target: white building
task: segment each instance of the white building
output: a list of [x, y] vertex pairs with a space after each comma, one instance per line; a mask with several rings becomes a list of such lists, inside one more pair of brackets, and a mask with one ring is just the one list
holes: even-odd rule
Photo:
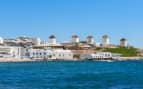
[[49, 60], [47, 59], [51, 60], [58, 59], [61, 60], [59, 59], [66, 60], [72, 60], [73, 58], [73, 53], [69, 50], [59, 50], [45, 49], [29, 49], [29, 52], [28, 53], [30, 58], [33, 59], [42, 59]]
[[105, 34], [102, 38], [103, 44], [102, 42], [103, 47], [108, 47], [110, 44], [110, 40], [108, 36], [106, 35]]
[[3, 44], [4, 42], [2, 37], [0, 37], [0, 44]]
[[125, 47], [129, 46], [128, 45], [128, 43], [126, 39], [125, 38], [121, 38], [120, 41], [120, 46]]
[[8, 46], [0, 46], [0, 58], [22, 58], [23, 57], [25, 53], [22, 47], [18, 47]]
[[59, 43], [55, 44], [43, 43], [39, 44], [41, 45], [34, 45], [33, 48], [37, 49], [41, 49], [50, 48], [54, 50], [57, 49], [64, 49], [64, 46], [61, 44], [57, 44]]
[[56, 44], [56, 37], [53, 35], [52, 34], [49, 38], [50, 42], [50, 44]]
[[93, 36], [87, 36], [87, 44], [94, 44], [94, 41]]
[[4, 39], [3, 42], [4, 40], [4, 45], [11, 46], [16, 46], [18, 43], [19, 42], [15, 39]]
[[54, 59], [52, 58], [53, 56], [53, 52], [51, 50], [45, 49], [29, 49], [28, 53], [30, 58], [33, 59]]
[[73, 52], [70, 50], [54, 50], [53, 53], [54, 51], [54, 56], [56, 59], [69, 60], [73, 60]]
[[72, 38], [72, 42], [75, 43], [79, 43], [79, 37], [77, 35], [73, 35]]
[[40, 45], [41, 43], [41, 42], [40, 38], [35, 38], [34, 40], [33, 38], [33, 43], [36, 45]]

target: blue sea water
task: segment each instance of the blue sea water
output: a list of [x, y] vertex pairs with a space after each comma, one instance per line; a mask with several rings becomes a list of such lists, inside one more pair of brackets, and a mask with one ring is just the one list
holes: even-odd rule
[[110, 62], [89, 61], [74, 62], [64, 61], [52, 61], [50, 62], [26, 62], [0, 63], [0, 89], [143, 89], [143, 61], [126, 61], [120, 62], [122, 61]]

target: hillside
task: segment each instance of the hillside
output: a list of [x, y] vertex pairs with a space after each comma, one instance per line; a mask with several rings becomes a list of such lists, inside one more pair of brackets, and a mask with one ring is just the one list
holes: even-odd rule
[[104, 52], [109, 52], [123, 54], [120, 56], [125, 57], [133, 57], [138, 55], [137, 49], [135, 48], [130, 48], [120, 47], [118, 48], [105, 48], [101, 50]]

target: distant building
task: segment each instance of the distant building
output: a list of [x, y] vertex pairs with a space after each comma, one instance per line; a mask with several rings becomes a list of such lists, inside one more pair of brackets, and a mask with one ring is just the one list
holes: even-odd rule
[[120, 41], [120, 46], [125, 47], [129, 46], [128, 45], [128, 43], [126, 39], [125, 38], [121, 38]]
[[43, 49], [29, 49], [29, 52], [28, 53], [30, 58], [33, 59], [39, 60], [40, 58], [40, 60], [43, 59], [47, 60], [48, 59], [52, 59], [50, 60], [54, 59], [52, 60], [57, 59], [61, 60], [59, 59], [64, 60], [73, 60], [73, 55], [72, 51], [68, 50], [57, 50]]
[[53, 35], [52, 34], [49, 38], [50, 42], [50, 44], [56, 44], [56, 37]]
[[110, 40], [108, 36], [109, 35], [105, 35], [103, 36], [102, 37], [102, 42], [103, 40], [102, 46], [104, 47], [108, 47], [110, 44]]
[[0, 58], [20, 58], [24, 57], [26, 50], [25, 52], [24, 48], [20, 47], [8, 46], [0, 46]]
[[46, 43], [42, 43], [39, 45], [34, 45], [33, 48], [38, 49], [50, 48], [53, 49], [64, 49], [64, 46], [61, 44], [53, 44], [49, 43], [51, 44]]
[[41, 42], [40, 38], [35, 38], [33, 41], [35, 45], [40, 45], [41, 43]]
[[0, 37], [0, 44], [3, 44], [4, 42], [2, 37]]
[[72, 50], [87, 50], [91, 48], [93, 48], [89, 45], [84, 43], [79, 43], [77, 44], [63, 44], [65, 48]]
[[94, 41], [93, 36], [87, 36], [87, 44], [94, 44]]
[[30, 37], [20, 36], [21, 37], [13, 38], [7, 38], [3, 39], [3, 44], [6, 46], [15, 46], [26, 47], [30, 47], [34, 45], [40, 45], [41, 43], [41, 42], [40, 38], [34, 38]]
[[4, 45], [9, 46], [19, 46], [19, 42], [15, 39], [14, 39], [8, 38], [10, 39], [4, 39]]
[[28, 52], [29, 58], [38, 60], [41, 59], [39, 60], [44, 59], [52, 59], [53, 52], [51, 50], [45, 49], [29, 49]]
[[4, 45], [9, 46], [15, 46], [28, 47], [33, 45], [37, 45], [40, 44], [40, 38], [33, 38], [21, 36], [19, 37], [15, 38], [17, 39], [12, 39], [10, 38], [4, 39]]
[[79, 37], [77, 35], [73, 35], [72, 38], [72, 42], [75, 43], [79, 43]]
[[54, 55], [53, 55], [56, 59], [69, 60], [73, 60], [73, 52], [70, 50], [53, 50]]

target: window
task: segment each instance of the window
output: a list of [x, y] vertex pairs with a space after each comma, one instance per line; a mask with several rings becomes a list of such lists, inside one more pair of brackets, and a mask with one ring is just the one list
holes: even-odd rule
[[52, 55], [49, 55], [49, 58], [52, 58]]
[[44, 52], [44, 55], [46, 55], [46, 52]]
[[38, 52], [35, 54], [38, 55]]

